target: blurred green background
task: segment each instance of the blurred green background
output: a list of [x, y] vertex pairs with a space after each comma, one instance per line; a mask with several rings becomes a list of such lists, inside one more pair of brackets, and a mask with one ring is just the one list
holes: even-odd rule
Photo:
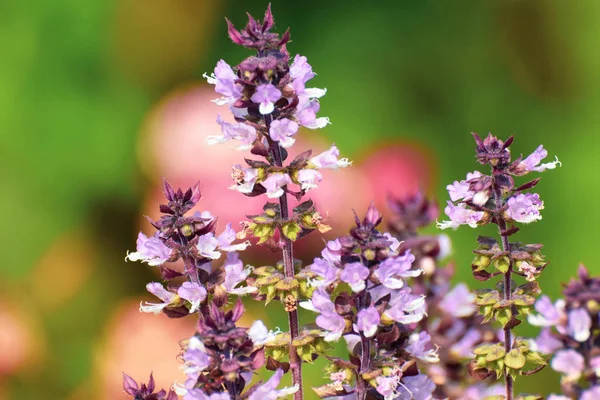
[[[204, 84], [201, 75], [222, 58], [234, 65], [249, 54], [228, 41], [224, 15], [241, 27], [246, 21], [245, 10], [262, 17], [267, 2], [202, 0], [23, 1], [7, 0], [0, 3], [0, 171], [3, 187], [0, 205], [5, 223], [0, 235], [3, 259], [0, 268], [0, 399], [110, 399], [119, 397], [121, 371], [142, 322], [127, 311], [144, 297], [144, 284], [157, 276], [148, 267], [122, 262], [126, 249], [133, 249], [143, 202], [156, 182], [142, 167], [154, 155], [144, 150], [142, 133], [152, 110], [180, 88]], [[520, 240], [545, 244], [545, 253], [551, 262], [541, 279], [542, 289], [554, 298], [581, 261], [598, 274], [595, 247], [600, 216], [595, 207], [600, 190], [598, 153], [600, 117], [600, 53], [596, 50], [600, 33], [600, 2], [592, 0], [563, 1], [467, 0], [283, 2], [272, 1], [278, 29], [292, 28], [291, 52], [306, 55], [318, 75], [315, 86], [329, 89], [320, 109], [333, 123], [316, 134], [336, 143], [346, 157], [360, 161], [371, 151], [395, 143], [409, 143], [425, 150], [434, 170], [426, 187], [443, 202], [447, 197], [444, 186], [476, 168], [470, 131], [516, 137], [514, 151], [528, 153], [541, 143], [564, 163], [561, 169], [545, 173], [538, 190], [546, 205], [543, 220], [522, 230]], [[451, 233], [460, 280], [473, 281], [468, 270], [477, 232], [466, 227]], [[518, 390], [548, 393], [550, 381], [557, 389], [558, 376], [550, 371], [516, 383]], [[139, 370], [156, 372], [160, 367], [149, 361]], [[155, 324], [172, 322], [141, 316]], [[173, 349], [168, 361], [175, 362], [177, 338]], [[311, 376], [321, 376], [317, 367]], [[229, 169], [220, 171], [226, 179]]]

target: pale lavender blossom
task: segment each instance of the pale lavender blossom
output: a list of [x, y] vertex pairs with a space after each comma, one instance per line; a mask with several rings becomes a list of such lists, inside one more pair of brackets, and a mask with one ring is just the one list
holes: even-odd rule
[[198, 378], [199, 374], [210, 366], [211, 362], [210, 356], [206, 352], [204, 345], [198, 337], [192, 336], [189, 340], [186, 348], [182, 356], [184, 364], [183, 369], [188, 378], [195, 380]]
[[401, 256], [388, 258], [381, 262], [375, 271], [374, 274], [384, 286], [390, 289], [399, 289], [403, 287], [404, 283], [403, 278], [417, 277], [422, 273], [422, 269], [410, 269], [415, 259], [414, 255], [408, 250]]
[[308, 310], [321, 313], [328, 313], [335, 312], [335, 306], [326, 290], [323, 286], [318, 286], [313, 292], [313, 294], [310, 299], [306, 301], [300, 302], [300, 306]]
[[333, 264], [337, 263], [341, 261], [341, 251], [342, 247], [341, 243], [338, 238], [332, 241], [328, 241], [326, 247], [322, 250], [321, 254], [323, 258], [330, 263]]
[[225, 276], [222, 286], [228, 294], [243, 295], [254, 292], [258, 289], [251, 286], [236, 288], [240, 283], [245, 282], [246, 279], [251, 272], [251, 268], [249, 267], [245, 268], [237, 253], [228, 253], [224, 266]]
[[507, 202], [508, 209], [505, 211], [506, 217], [517, 222], [526, 223], [530, 223], [542, 219], [540, 212], [544, 207], [543, 203], [540, 199], [538, 194], [527, 193], [525, 194], [520, 194], [514, 197], [509, 198]]
[[155, 282], [151, 282], [146, 285], [146, 289], [152, 294], [159, 298], [163, 303], [152, 303], [146, 302], [143, 306], [140, 302], [140, 312], [159, 314], [163, 309], [173, 303], [177, 298], [175, 294], [165, 289], [161, 283]]
[[214, 74], [209, 75], [203, 73], [203, 77], [207, 79], [208, 83], [215, 85], [215, 91], [218, 93], [223, 95], [224, 97], [213, 101], [220, 105], [233, 103], [240, 98], [242, 91], [242, 86], [236, 83], [237, 77], [232, 69], [224, 60], [220, 60], [217, 64], [214, 70]]
[[596, 400], [600, 399], [600, 385], [596, 385], [582, 392], [581, 396], [579, 400]]
[[439, 307], [447, 313], [456, 318], [462, 318], [470, 316], [478, 309], [473, 303], [476, 297], [475, 294], [470, 292], [468, 288], [463, 282], [455, 286], [452, 290], [448, 292], [440, 302]]
[[410, 335], [408, 345], [406, 349], [412, 356], [429, 363], [435, 363], [439, 361], [439, 356], [437, 352], [437, 348], [431, 343], [431, 336], [427, 332], [423, 331], [418, 333], [414, 333]]
[[397, 394], [398, 394], [397, 389], [400, 384], [400, 380], [398, 375], [392, 375], [390, 376], [378, 376], [376, 379], [376, 389], [378, 393], [384, 397], [384, 400], [390, 400], [395, 399]]
[[352, 164], [347, 158], [338, 159], [340, 153], [338, 148], [333, 144], [328, 151], [323, 152], [309, 160], [310, 163], [319, 169], [324, 168], [336, 169], [342, 167], [346, 167]]
[[410, 324], [418, 322], [423, 319], [425, 312], [425, 301], [424, 296], [416, 296], [411, 294], [409, 289], [406, 287], [400, 290], [387, 291], [380, 290], [378, 294], [380, 295], [390, 293], [391, 295], [390, 301], [387, 308], [384, 313], [389, 318], [402, 324]]
[[479, 221], [481, 221], [484, 216], [484, 212], [471, 210], [463, 203], [459, 203], [458, 205], [454, 205], [452, 202], [448, 201], [445, 210], [446, 215], [450, 218], [450, 221], [437, 222], [437, 228], [444, 229], [450, 228], [455, 229], [464, 224], [468, 225], [472, 228], [476, 228]]
[[474, 355], [472, 351], [480, 341], [482, 336], [480, 330], [474, 328], [470, 328], [463, 336], [460, 340], [456, 342], [450, 347], [449, 352], [456, 357], [461, 358], [472, 358]]
[[307, 191], [318, 187], [317, 182], [320, 182], [322, 179], [322, 174], [318, 170], [314, 169], [301, 169], [298, 173], [297, 179], [300, 184], [302, 189]]
[[298, 55], [296, 55], [293, 62], [290, 67], [290, 75], [293, 79], [290, 85], [294, 90], [298, 97], [319, 98], [326, 94], [326, 89], [308, 88], [305, 87], [306, 82], [311, 79], [316, 75], [312, 70], [312, 67], [307, 62], [306, 57]]
[[262, 84], [257, 86], [254, 94], [252, 95], [251, 100], [255, 103], [259, 103], [259, 112], [264, 115], [269, 114], [274, 111], [274, 103], [278, 101], [282, 96], [281, 91], [271, 84]]
[[222, 251], [231, 252], [244, 251], [250, 244], [249, 240], [241, 243], [233, 244], [236, 239], [236, 234], [235, 230], [231, 227], [231, 223], [227, 223], [225, 230], [217, 237], [218, 244], [218, 248]]
[[540, 331], [540, 333], [537, 338], [530, 340], [530, 345], [532, 350], [540, 352], [546, 354], [552, 354], [559, 349], [563, 347], [563, 343], [552, 334], [550, 328], [546, 327]]
[[572, 400], [571, 397], [569, 397], [561, 395], [552, 394], [546, 399], [549, 400]]
[[316, 115], [320, 108], [320, 103], [315, 99], [311, 99], [308, 97], [299, 97], [299, 103], [294, 114], [294, 116], [299, 124], [300, 125], [310, 129], [317, 129], [325, 127], [326, 125], [330, 123], [328, 117], [321, 117], [317, 118]]
[[370, 337], [374, 336], [377, 331], [379, 322], [381, 318], [379, 313], [375, 307], [372, 305], [367, 308], [360, 310], [357, 315], [357, 330], [363, 332], [365, 337]]
[[204, 257], [212, 259], [216, 259], [220, 258], [221, 254], [217, 249], [219, 244], [219, 240], [214, 236], [214, 234], [210, 232], [206, 234], [199, 237], [197, 242], [196, 247], [200, 255]]
[[258, 169], [252, 168], [244, 168], [239, 164], [237, 164], [232, 167], [232, 171], [231, 176], [236, 184], [229, 186], [229, 189], [235, 190], [246, 194], [252, 192], [256, 183], [258, 175]]
[[256, 129], [248, 124], [240, 123], [230, 123], [223, 120], [219, 114], [216, 121], [221, 127], [222, 135], [211, 135], [206, 137], [206, 143], [210, 145], [224, 143], [230, 140], [236, 140], [241, 143], [236, 148], [239, 150], [245, 151], [250, 149], [257, 138]]
[[284, 194], [283, 187], [287, 185], [292, 183], [291, 179], [287, 173], [275, 172], [277, 173], [271, 173], [265, 180], [261, 182], [262, 186], [266, 189], [266, 194], [268, 198], [278, 198]]
[[294, 59], [289, 69], [290, 75], [294, 80], [298, 80], [305, 83], [312, 78], [317, 75], [313, 72], [312, 67], [307, 61], [307, 57], [297, 54]]
[[505, 389], [504, 385], [500, 384], [494, 384], [490, 386], [483, 383], [478, 383], [469, 387], [468, 387], [462, 395], [461, 400], [479, 400], [494, 396], [500, 396], [505, 394]]
[[279, 386], [283, 373], [283, 369], [278, 369], [268, 381], [261, 385], [255, 390], [252, 393], [248, 398], [248, 400], [275, 400], [296, 392], [299, 388], [296, 386], [277, 390], [276, 388]]
[[435, 383], [424, 374], [420, 374], [413, 376], [409, 376], [403, 377], [403, 384], [398, 389], [400, 395], [393, 400], [429, 400], [433, 399], [433, 393], [436, 387]]
[[355, 262], [346, 264], [340, 274], [340, 280], [349, 284], [353, 292], [360, 292], [365, 289], [366, 285], [366, 279], [369, 277], [370, 273], [369, 269], [359, 262]]
[[160, 238], [158, 231], [153, 237], [148, 237], [141, 232], [140, 232], [136, 243], [137, 251], [132, 253], [127, 253], [125, 260], [145, 262], [152, 266], [158, 266], [164, 264], [171, 256], [172, 250], [164, 244]]
[[272, 122], [269, 130], [269, 134], [272, 140], [279, 142], [280, 145], [285, 148], [289, 148], [294, 144], [295, 140], [292, 136], [294, 136], [298, 131], [299, 127], [296, 122], [286, 118], [282, 119], [279, 119]]
[[547, 169], [553, 169], [561, 165], [560, 161], [556, 158], [554, 162], [547, 163], [539, 165], [542, 160], [547, 157], [548, 153], [543, 147], [543, 145], [539, 145], [537, 149], [531, 154], [526, 158], [519, 163], [519, 168], [523, 169], [527, 172], [534, 171], [541, 172]]
[[452, 201], [463, 200], [471, 200], [475, 196], [475, 192], [470, 190], [469, 180], [480, 177], [483, 175], [478, 171], [475, 171], [466, 175], [466, 180], [458, 181], [454, 181], [453, 184], [447, 186], [446, 188], [449, 194]]
[[274, 339], [280, 332], [279, 330], [273, 331], [269, 330], [261, 320], [256, 320], [248, 330], [247, 332], [248, 336], [252, 341], [255, 346], [263, 346], [267, 343]]
[[558, 299], [554, 305], [548, 296], [544, 295], [540, 299], [536, 301], [534, 308], [540, 314], [538, 315], [532, 314], [528, 316], [528, 321], [531, 325], [543, 327], [555, 326], [560, 325], [563, 320], [567, 317], [564, 310], [565, 306], [564, 300]]
[[206, 298], [207, 294], [206, 289], [197, 283], [193, 282], [184, 282], [178, 289], [177, 293], [179, 297], [190, 302], [192, 307], [189, 309], [189, 313], [193, 313], [198, 310], [202, 301]]
[[518, 266], [519, 271], [523, 273], [525, 275], [526, 279], [526, 280], [530, 282], [535, 281], [535, 274], [538, 272], [536, 267], [532, 265], [525, 261], [521, 261]]
[[317, 282], [313, 282], [314, 285], [328, 285], [336, 281], [338, 277], [340, 270], [329, 262], [322, 258], [315, 258], [314, 262], [310, 265], [310, 270], [322, 279]]
[[569, 311], [568, 316], [568, 322], [567, 331], [569, 335], [579, 342], [583, 342], [587, 340], [590, 336], [590, 330], [592, 323], [591, 319], [586, 309], [581, 308], [577, 308]]
[[398, 253], [398, 249], [400, 246], [400, 241], [391, 235], [389, 232], [384, 232], [383, 235], [389, 243], [390, 243], [388, 247], [390, 251], [393, 255]]
[[582, 355], [571, 349], [561, 350], [557, 351], [550, 364], [552, 369], [564, 375], [566, 380], [573, 381], [577, 381], [580, 377], [585, 367], [585, 361]]

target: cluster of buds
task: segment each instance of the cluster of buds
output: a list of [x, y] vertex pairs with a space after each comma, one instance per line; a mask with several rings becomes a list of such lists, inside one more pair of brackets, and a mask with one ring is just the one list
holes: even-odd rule
[[580, 266], [578, 273], [578, 279], [573, 279], [565, 286], [562, 294], [564, 298], [558, 300], [553, 304], [547, 296], [542, 297], [535, 303], [535, 309], [538, 313], [529, 316], [529, 324], [542, 327], [541, 334], [530, 344], [542, 353], [553, 355], [549, 366], [555, 371], [561, 374], [561, 388], [564, 395], [551, 395], [547, 400], [570, 400], [574, 399], [589, 400], [600, 398], [600, 327], [599, 323], [600, 301], [600, 277], [590, 277], [589, 272], [584, 266]]
[[[439, 229], [456, 228], [463, 224], [474, 227], [496, 223], [501, 241], [486, 237], [479, 237], [479, 248], [474, 251], [476, 256], [472, 266], [473, 275], [477, 280], [486, 281], [497, 276], [503, 277], [495, 288], [478, 291], [475, 302], [484, 318], [484, 322], [498, 321], [503, 329], [502, 345], [484, 344], [474, 349], [476, 356], [469, 364], [469, 371], [476, 380], [495, 375], [498, 379], [504, 374], [505, 386], [505, 396], [498, 397], [513, 400], [513, 381], [519, 375], [529, 375], [538, 371], [546, 364], [539, 352], [531, 349], [522, 338], [513, 340], [511, 330], [520, 323], [530, 312], [537, 296], [541, 291], [536, 280], [546, 264], [540, 251], [542, 246], [509, 241], [510, 237], [519, 231], [517, 223], [530, 223], [541, 219], [542, 202], [538, 194], [527, 192], [538, 184], [539, 178], [533, 180], [519, 186], [515, 185], [514, 178], [554, 168], [561, 163], [557, 160], [549, 163], [539, 164], [548, 154], [541, 145], [527, 158], [520, 156], [513, 161], [509, 147], [513, 141], [513, 137], [503, 141], [490, 134], [484, 140], [473, 132], [476, 145], [476, 157], [479, 163], [491, 167], [491, 175], [486, 175], [477, 171], [468, 174], [465, 180], [447, 186], [450, 197], [445, 210], [450, 220], [438, 223]], [[512, 278], [515, 274], [525, 278], [527, 283], [514, 288]], [[533, 369], [525, 369], [526, 362], [534, 365]]]
[[175, 386], [176, 393], [186, 400], [236, 400], [241, 398], [251, 400], [276, 399], [298, 391], [297, 387], [277, 389], [284, 372], [280, 369], [265, 383], [258, 383], [249, 387], [254, 372], [265, 364], [264, 344], [275, 334], [268, 331], [261, 321], [257, 321], [248, 329], [236, 326], [236, 321], [244, 314], [244, 308], [240, 300], [226, 313], [214, 302], [208, 306], [208, 313], [200, 316], [197, 326], [197, 334], [182, 343], [182, 358], [184, 370], [187, 378], [184, 384]]
[[333, 396], [347, 396], [363, 400], [367, 395], [385, 399], [410, 398], [429, 399], [436, 386], [425, 376], [420, 374], [415, 361], [438, 362], [437, 350], [433, 345], [428, 334], [417, 330], [417, 324], [425, 315], [425, 296], [413, 294], [406, 284], [406, 279], [420, 275], [422, 270], [413, 268], [414, 256], [408, 251], [398, 256], [399, 241], [387, 233], [381, 233], [376, 229], [383, 219], [377, 209], [371, 204], [364, 219], [355, 218], [356, 226], [350, 231], [350, 235], [328, 242], [320, 258], [316, 258], [309, 269], [317, 276], [311, 283], [316, 287], [310, 301], [300, 303], [303, 307], [318, 313], [315, 324], [322, 329], [325, 341], [336, 341], [344, 335], [351, 353], [349, 361], [331, 358], [332, 363], [328, 370], [332, 382], [315, 390], [321, 398]]
[[[287, 157], [287, 149], [295, 143], [295, 136], [301, 127], [312, 129], [323, 128], [329, 123], [328, 117], [316, 117], [320, 107], [318, 99], [326, 94], [326, 89], [307, 88], [306, 83], [316, 75], [304, 56], [296, 55], [290, 65], [290, 56], [286, 46], [290, 36], [288, 31], [281, 37], [276, 33], [271, 32], [274, 22], [269, 5], [262, 23], [249, 16], [249, 23], [239, 32], [228, 20], [228, 33], [234, 43], [256, 51], [256, 55], [252, 55], [233, 68], [223, 60], [219, 61], [212, 75], [206, 75], [208, 82], [215, 85], [216, 92], [224, 96], [214, 101], [221, 105], [228, 105], [236, 123], [227, 123], [219, 116], [217, 121], [221, 127], [222, 135], [208, 137], [207, 142], [211, 144], [237, 140], [239, 150], [250, 150], [253, 155], [264, 157], [265, 161], [246, 159], [247, 167], [234, 164], [232, 174], [234, 183], [231, 188], [252, 197], [264, 194], [269, 198], [279, 198], [286, 192], [300, 199], [306, 191], [316, 187], [322, 178], [321, 169], [335, 169], [350, 165], [347, 159], [339, 159], [339, 151], [335, 145], [328, 150], [312, 158], [309, 150], [299, 155], [288, 166], [282, 166]], [[300, 187], [294, 192], [287, 186], [294, 184]]]
[[415, 258], [413, 264], [424, 272], [410, 280], [410, 286], [414, 294], [424, 295], [427, 314], [419, 323], [419, 327], [430, 334], [432, 342], [439, 346], [439, 363], [424, 364], [423, 369], [436, 385], [434, 395], [438, 398], [458, 398], [468, 400], [476, 400], [499, 393], [500, 385], [488, 387], [476, 384], [464, 368], [464, 364], [473, 357], [472, 349], [479, 344], [498, 341], [498, 333], [487, 324], [482, 324], [483, 317], [477, 314], [477, 307], [473, 304], [475, 297], [464, 283], [451, 286], [450, 281], [454, 274], [454, 264], [444, 263], [451, 251], [450, 239], [445, 235], [424, 235], [419, 233], [420, 229], [428, 226], [436, 220], [439, 210], [435, 202], [425, 197], [420, 191], [403, 199], [389, 199], [389, 207], [393, 214], [389, 227], [391, 234], [401, 241], [399, 252], [411, 251]]
[[[217, 220], [207, 211], [188, 214], [201, 198], [198, 184], [184, 192], [179, 188], [176, 192], [166, 180], [164, 186], [164, 194], [169, 203], [159, 206], [162, 215], [159, 221], [149, 221], [157, 231], [149, 238], [140, 231], [137, 242], [137, 251], [127, 254], [126, 260], [146, 262], [150, 265], [159, 267], [163, 279], [168, 282], [166, 287], [160, 282], [149, 282], [146, 287], [148, 291], [160, 299], [161, 303], [147, 303], [140, 306], [141, 312], [163, 313], [172, 318], [182, 317], [200, 311], [207, 303], [208, 296], [213, 295], [223, 305], [227, 300], [227, 293], [238, 294], [256, 289], [250, 288], [241, 288], [235, 287], [244, 281], [249, 272], [245, 271], [237, 256], [237, 252], [245, 249], [250, 242], [234, 243], [237, 234], [228, 224], [223, 232], [216, 234]], [[213, 268], [212, 262], [222, 257], [223, 252], [227, 253], [226, 261], [222, 268]], [[167, 265], [183, 260], [183, 272], [166, 266]]]

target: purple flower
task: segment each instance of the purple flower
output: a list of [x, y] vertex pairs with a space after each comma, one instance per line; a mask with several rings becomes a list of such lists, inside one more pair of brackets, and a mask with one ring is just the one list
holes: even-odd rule
[[335, 313], [335, 305], [331, 300], [330, 296], [325, 289], [324, 286], [318, 286], [314, 291], [312, 296], [310, 300], [299, 303], [305, 309], [321, 313]]
[[456, 205], [449, 201], [448, 200], [445, 210], [446, 215], [450, 218], [450, 221], [437, 222], [437, 228], [444, 229], [450, 228], [455, 229], [464, 224], [468, 225], [473, 228], [477, 227], [477, 223], [483, 218], [485, 212], [471, 210], [463, 203]]
[[177, 400], [177, 395], [171, 389], [168, 394], [165, 390], [161, 390], [154, 394], [155, 386], [155, 382], [152, 373], [150, 375], [149, 381], [147, 385], [142, 382], [141, 388], [134, 379], [123, 372], [123, 388], [125, 392], [136, 399], [145, 400], [145, 399], [160, 400]]
[[564, 309], [565, 305], [564, 300], [559, 300], [553, 305], [549, 297], [544, 295], [535, 304], [535, 309], [540, 315], [528, 315], [528, 321], [531, 325], [544, 327], [560, 325], [565, 318], [566, 317]]
[[268, 381], [261, 385], [255, 390], [252, 393], [248, 398], [248, 400], [275, 400], [288, 395], [296, 392], [299, 388], [297, 386], [276, 390], [277, 386], [279, 386], [283, 373], [283, 369], [278, 369], [272, 377]]
[[253, 190], [257, 179], [258, 173], [258, 169], [252, 168], [243, 168], [238, 164], [232, 167], [232, 171], [231, 176], [235, 183], [235, 184], [228, 188], [238, 191], [242, 193], [251, 193]]
[[253, 127], [244, 123], [230, 123], [223, 120], [219, 114], [216, 121], [221, 127], [222, 135], [211, 135], [206, 138], [206, 142], [210, 145], [227, 142], [229, 140], [237, 140], [241, 142], [236, 149], [245, 151], [250, 149], [257, 138], [256, 129]]
[[181, 298], [186, 300], [191, 303], [191, 308], [189, 309], [189, 313], [192, 313], [198, 310], [201, 302], [206, 298], [207, 292], [205, 288], [194, 282], [184, 282], [178, 290], [177, 293]]
[[425, 374], [417, 374], [419, 375], [403, 377], [404, 385], [399, 388], [400, 395], [393, 400], [429, 400], [433, 399], [433, 393], [437, 387]]
[[234, 103], [241, 96], [242, 90], [241, 85], [236, 84], [237, 77], [232, 69], [224, 60], [220, 60], [214, 70], [214, 73], [209, 76], [205, 74], [202, 76], [207, 79], [208, 83], [216, 85], [215, 87], [215, 91], [223, 95], [221, 99], [214, 100], [214, 102], [220, 105]]
[[211, 361], [210, 357], [206, 352], [204, 345], [198, 337], [192, 336], [189, 340], [186, 349], [183, 353], [184, 371], [188, 378], [195, 380], [199, 377], [200, 373], [206, 369], [211, 365]]
[[[417, 296], [410, 294], [410, 289], [404, 288], [400, 290], [386, 291], [392, 295], [391, 296], [388, 306], [384, 313], [385, 316], [395, 321], [405, 325], [419, 322], [425, 316], [425, 301], [424, 296]], [[384, 291], [382, 289], [378, 295], [383, 295], [388, 294]]]
[[298, 80], [304, 83], [313, 78], [316, 74], [312, 70], [311, 65], [307, 63], [307, 57], [297, 54], [294, 59], [289, 69], [290, 75], [294, 80]]
[[321, 258], [315, 258], [314, 263], [310, 266], [310, 270], [318, 276], [322, 278], [322, 280], [313, 284], [315, 285], [328, 285], [336, 281], [340, 270], [327, 261]]
[[557, 350], [563, 347], [563, 343], [551, 334], [551, 329], [546, 327], [542, 329], [540, 333], [536, 339], [530, 340], [530, 345], [532, 350], [540, 352], [546, 354], [553, 354]]
[[256, 92], [252, 95], [251, 100], [255, 103], [260, 103], [259, 109], [260, 113], [264, 115], [269, 114], [274, 111], [274, 103], [278, 101], [282, 96], [281, 91], [271, 84], [261, 84], [256, 87]]
[[521, 175], [532, 171], [541, 172], [547, 169], [553, 169], [561, 165], [560, 161], [556, 157], [554, 162], [547, 163], [539, 165], [542, 160], [547, 157], [548, 153], [541, 144], [535, 151], [526, 158], [520, 162], [517, 168], [524, 171], [518, 175]]
[[283, 186], [285, 186], [292, 183], [292, 182], [288, 174], [279, 172], [271, 173], [265, 180], [261, 182], [262, 186], [266, 189], [266, 194], [268, 198], [279, 198], [284, 193]]
[[567, 331], [569, 335], [579, 342], [583, 342], [587, 340], [590, 336], [590, 330], [592, 323], [591, 319], [588, 313], [585, 309], [581, 308], [577, 308], [569, 311], [568, 316], [568, 324]]
[[504, 385], [500, 384], [496, 384], [489, 386], [482, 383], [478, 383], [467, 388], [462, 395], [462, 400], [479, 400], [494, 396], [500, 396], [505, 394], [505, 389]]
[[473, 303], [476, 296], [470, 292], [468, 288], [463, 282], [454, 287], [451, 291], [449, 291], [439, 303], [440, 308], [452, 316], [458, 318], [462, 318], [470, 316], [478, 309]]
[[299, 98], [299, 103], [294, 114], [294, 116], [300, 125], [310, 129], [317, 129], [322, 128], [329, 124], [329, 120], [327, 117], [323, 117], [317, 118], [315, 114], [319, 111], [320, 107], [318, 100], [303, 96]]
[[483, 176], [479, 171], [475, 171], [466, 175], [466, 180], [458, 181], [454, 181], [453, 184], [447, 186], [446, 188], [449, 194], [452, 201], [463, 200], [471, 200], [475, 196], [475, 192], [470, 190], [470, 185], [469, 180]]
[[549, 400], [572, 400], [571, 397], [569, 397], [561, 395], [552, 394], [546, 399]]
[[423, 271], [419, 269], [411, 270], [411, 266], [415, 259], [414, 254], [413, 256], [409, 250], [401, 256], [388, 258], [381, 262], [375, 271], [374, 274], [384, 286], [390, 289], [399, 289], [403, 287], [404, 283], [401, 278], [406, 278], [419, 276]]
[[244, 251], [251, 243], [248, 241], [241, 243], [236, 244], [232, 244], [236, 239], [236, 233], [231, 226], [231, 223], [227, 223], [225, 230], [217, 237], [218, 246], [221, 251], [230, 252]]
[[[398, 253], [398, 249], [400, 245], [400, 241], [387, 232], [386, 232], [382, 234], [390, 244], [388, 246], [389, 249], [392, 254], [396, 254]], [[414, 260], [410, 262], [412, 263]]]
[[158, 232], [153, 236], [149, 238], [141, 232], [138, 234], [137, 245], [137, 251], [132, 253], [127, 253], [125, 260], [145, 262], [152, 266], [158, 266], [164, 264], [171, 256], [172, 250], [164, 244], [162, 240], [158, 237]]
[[527, 193], [525, 194], [520, 194], [514, 197], [509, 198], [507, 202], [508, 209], [505, 211], [506, 217], [517, 222], [526, 223], [530, 223], [542, 219], [542, 217], [539, 211], [544, 208], [543, 203], [540, 199], [538, 194]]
[[286, 118], [278, 120], [272, 122], [270, 127], [269, 134], [271, 138], [275, 141], [279, 142], [280, 145], [285, 148], [289, 148], [294, 144], [295, 140], [292, 136], [296, 134], [298, 131], [299, 126], [296, 122]]
[[296, 55], [292, 64], [290, 67], [290, 75], [293, 79], [291, 86], [294, 90], [297, 96], [302, 97], [315, 98], [319, 98], [325, 95], [326, 91], [325, 89], [309, 88], [305, 88], [305, 83], [316, 75], [312, 70], [312, 67], [307, 62], [307, 60], [305, 56]]
[[385, 400], [390, 400], [395, 399], [397, 394], [398, 394], [397, 389], [400, 383], [399, 375], [393, 375], [391, 376], [378, 376], [376, 379], [376, 389], [379, 394], [383, 396]]
[[458, 358], [471, 358], [475, 355], [471, 352], [476, 345], [481, 339], [481, 333], [478, 329], [470, 328], [463, 336], [460, 340], [454, 343], [450, 348], [450, 353], [454, 356]]
[[324, 168], [336, 169], [340, 167], [346, 167], [352, 164], [347, 158], [338, 159], [339, 155], [339, 149], [333, 144], [330, 149], [310, 159], [309, 162], [319, 169]]
[[255, 346], [263, 346], [267, 343], [274, 339], [277, 334], [280, 333], [278, 330], [276, 332], [267, 330], [268, 329], [261, 320], [256, 320], [248, 330], [247, 334], [252, 341]]
[[559, 350], [551, 361], [551, 368], [560, 373], [566, 375], [565, 378], [570, 381], [577, 381], [584, 369], [585, 363], [583, 356], [574, 350], [569, 349], [567, 350]]
[[431, 341], [431, 336], [426, 332], [423, 331], [419, 333], [414, 333], [410, 335], [408, 345], [406, 349], [412, 356], [429, 363], [435, 363], [439, 361], [439, 357], [437, 353], [437, 348], [434, 347]]
[[165, 289], [161, 283], [155, 282], [151, 282], [146, 285], [146, 289], [152, 294], [159, 298], [164, 303], [150, 303], [146, 302], [145, 305], [140, 304], [140, 312], [159, 314], [164, 308], [168, 306], [176, 300], [176, 295], [173, 293]]
[[323, 249], [321, 253], [322, 257], [330, 263], [333, 264], [337, 263], [341, 261], [341, 251], [342, 247], [341, 243], [338, 238], [332, 241], [328, 241], [325, 249]]
[[340, 338], [344, 331], [346, 327], [346, 323], [345, 319], [335, 312], [324, 312], [316, 318], [316, 324], [321, 328], [327, 331], [324, 337], [324, 341], [336, 341]]
[[596, 385], [589, 389], [582, 392], [580, 399], [581, 400], [595, 400], [600, 399], [600, 385]]
[[206, 234], [199, 237], [197, 242], [196, 247], [200, 255], [204, 257], [212, 259], [216, 259], [220, 258], [221, 254], [220, 252], [216, 250], [219, 244], [218, 239], [210, 232]]
[[301, 184], [302, 189], [307, 191], [311, 189], [317, 188], [317, 182], [320, 182], [322, 179], [322, 174], [318, 170], [314, 169], [301, 169], [298, 173], [297, 181]]
[[243, 295], [254, 292], [257, 288], [249, 286], [247, 287], [235, 288], [241, 283], [245, 281], [252, 269], [248, 268], [245, 268], [237, 253], [228, 253], [227, 258], [224, 265], [225, 277], [222, 285], [227, 293], [238, 295]]
[[357, 324], [356, 324], [358, 331], [363, 332], [364, 336], [369, 337], [374, 336], [378, 328], [379, 323], [381, 318], [379, 313], [375, 307], [372, 305], [367, 308], [360, 310], [357, 315]]
[[346, 264], [340, 274], [340, 279], [344, 282], [349, 284], [353, 292], [360, 292], [365, 289], [366, 285], [366, 279], [369, 277], [370, 273], [369, 269], [359, 262], [355, 262], [353, 263]]

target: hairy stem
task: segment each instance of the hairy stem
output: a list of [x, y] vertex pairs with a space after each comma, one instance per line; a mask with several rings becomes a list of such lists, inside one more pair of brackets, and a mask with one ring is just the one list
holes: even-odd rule
[[[293, 310], [288, 312], [288, 318], [289, 330], [291, 338], [289, 348], [289, 358], [293, 384], [298, 386], [298, 391], [293, 394], [294, 400], [303, 400], [302, 375], [302, 364], [296, 350], [292, 344], [292, 342], [299, 334], [298, 310], [295, 306]], [[293, 258], [293, 242], [282, 234], [283, 248], [284, 277], [289, 278], [294, 277], [295, 273]], [[287, 186], [283, 186], [284, 193], [279, 199], [280, 205], [281, 219], [286, 221], [289, 217], [289, 212], [287, 194]], [[274, 164], [280, 167], [283, 165], [281, 150], [277, 142], [270, 142], [270, 148]], [[265, 116], [265, 124], [268, 133], [271, 121], [269, 116]]]
[[[500, 236], [501, 236], [502, 247], [504, 252], [510, 252], [510, 247], [508, 237], [506, 230], [506, 222], [502, 217], [498, 216], [496, 218]], [[503, 300], [510, 300], [512, 290], [511, 285], [512, 263], [512, 259], [510, 259], [510, 263], [507, 271], [504, 275], [504, 287]], [[505, 386], [506, 392], [505, 396], [506, 400], [513, 400], [513, 380], [511, 376], [507, 374], [506, 367], [504, 367]], [[494, 193], [496, 210], [498, 211], [503, 207], [503, 202], [501, 190], [494, 180]], [[512, 335], [511, 328], [504, 328], [504, 346], [507, 353], [512, 349]]]

